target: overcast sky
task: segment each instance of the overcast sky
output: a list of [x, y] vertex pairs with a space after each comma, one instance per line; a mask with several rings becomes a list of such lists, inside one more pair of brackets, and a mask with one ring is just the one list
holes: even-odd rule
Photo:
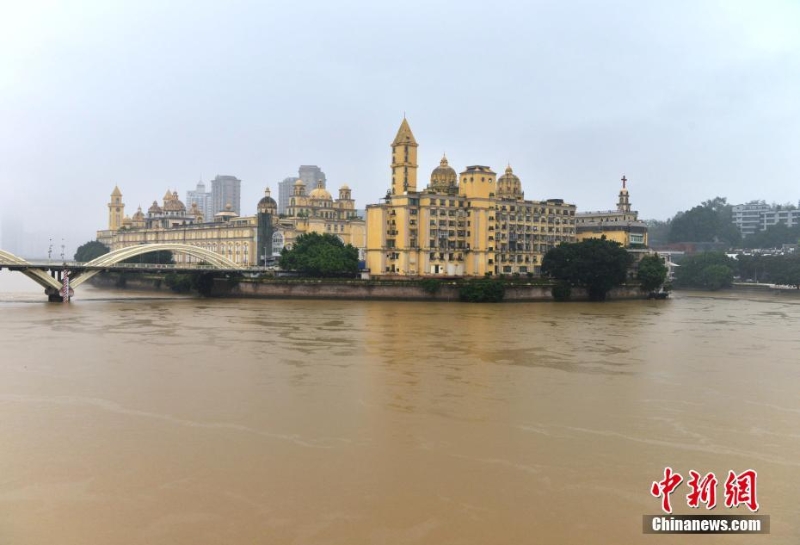
[[359, 209], [383, 196], [390, 184], [390, 144], [405, 112], [418, 141], [421, 188], [444, 151], [458, 172], [470, 164], [489, 165], [501, 173], [508, 160], [521, 178], [527, 199], [562, 198], [585, 210], [614, 208], [622, 174], [628, 176], [632, 202], [643, 218], [666, 218], [718, 194], [735, 203], [753, 199], [797, 203], [800, 195], [800, 2], [794, 1], [463, 1], [163, 1], [88, 1], [52, 2], [0, 0], [0, 213], [22, 218], [26, 230], [66, 234], [72, 247], [94, 237], [94, 231], [107, 225], [107, 202], [115, 183], [122, 190], [128, 215], [162, 197], [168, 187], [184, 193], [217, 174], [234, 174], [242, 180], [242, 210], [251, 214], [266, 185], [273, 189], [302, 164], [318, 164], [326, 173], [332, 194], [344, 182], [351, 186]]

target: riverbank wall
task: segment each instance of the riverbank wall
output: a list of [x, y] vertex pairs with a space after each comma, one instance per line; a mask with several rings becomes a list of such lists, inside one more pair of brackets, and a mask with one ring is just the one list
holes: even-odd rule
[[731, 288], [735, 291], [742, 291], [766, 293], [772, 293], [784, 295], [795, 296], [800, 295], [800, 289], [790, 286], [760, 283], [756, 283], [734, 282]]
[[[209, 296], [215, 298], [312, 299], [370, 300], [403, 300], [448, 302], [459, 301], [459, 284], [442, 280], [434, 292], [427, 291], [420, 281], [286, 278], [243, 278], [232, 281], [219, 277], [214, 283]], [[142, 274], [124, 275], [121, 279], [118, 273], [96, 275], [89, 282], [97, 288], [137, 290], [174, 293], [167, 285], [162, 275]], [[506, 284], [504, 302], [515, 302], [554, 301], [551, 293], [552, 285], [544, 282], [510, 282]], [[646, 299], [646, 294], [636, 286], [620, 286], [609, 293], [608, 300]], [[585, 289], [573, 288], [570, 301], [585, 301], [589, 299]]]
[[[219, 297], [263, 298], [285, 299], [289, 298], [310, 299], [385, 300], [445, 301], [459, 301], [459, 285], [443, 282], [432, 294], [420, 283], [412, 281], [346, 281], [302, 279], [295, 279], [284, 281], [278, 279], [266, 281], [243, 279], [233, 286], [222, 278], [215, 282], [212, 296]], [[551, 292], [552, 286], [545, 284], [510, 283], [506, 285], [504, 302], [554, 301]], [[613, 289], [607, 300], [638, 299], [645, 299], [647, 295], [636, 286], [623, 286]], [[589, 300], [585, 289], [574, 288], [570, 300], [579, 301]]]

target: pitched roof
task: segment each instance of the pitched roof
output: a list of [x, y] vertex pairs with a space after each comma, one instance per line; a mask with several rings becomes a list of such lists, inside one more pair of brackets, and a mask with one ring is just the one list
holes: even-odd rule
[[399, 128], [396, 136], [391, 146], [406, 144], [417, 145], [417, 143], [406, 119], [404, 118]]

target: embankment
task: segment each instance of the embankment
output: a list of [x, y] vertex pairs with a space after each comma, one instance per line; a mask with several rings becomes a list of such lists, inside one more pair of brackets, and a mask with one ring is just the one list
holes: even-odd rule
[[[223, 279], [215, 281], [212, 296], [221, 297], [265, 298], [345, 299], [350, 300], [398, 300], [459, 301], [459, 288], [457, 284], [444, 282], [432, 293], [419, 283], [412, 281], [376, 281], [354, 280], [342, 281], [334, 280], [294, 279], [288, 280], [276, 279], [264, 280], [244, 279], [233, 285]], [[541, 284], [510, 283], [506, 285], [504, 302], [553, 301], [550, 285]], [[647, 296], [636, 286], [623, 286], [613, 290], [609, 295], [608, 300], [635, 299], [643, 299]], [[589, 300], [585, 290], [574, 288], [571, 299], [576, 301]]]

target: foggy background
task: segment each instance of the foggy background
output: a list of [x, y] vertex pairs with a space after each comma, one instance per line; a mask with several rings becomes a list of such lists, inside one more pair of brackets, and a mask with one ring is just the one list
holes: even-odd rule
[[376, 202], [390, 186], [390, 144], [405, 113], [419, 143], [419, 188], [423, 188], [444, 151], [458, 173], [470, 164], [484, 164], [501, 173], [509, 161], [522, 180], [526, 199], [563, 198], [583, 211], [614, 208], [622, 174], [628, 175], [631, 201], [642, 217], [663, 219], [719, 194], [735, 204], [754, 199], [798, 203], [800, 129], [800, 3], [789, 1], [716, 1], [390, 2], [340, 0], [336, 2], [160, 1], [0, 2], [0, 231], [23, 230], [35, 243], [35, 256], [45, 256], [52, 236], [58, 256], [63, 237], [68, 255], [107, 225], [107, 204], [114, 185], [120, 186], [128, 216], [174, 189], [185, 203], [186, 191], [222, 173], [242, 179], [242, 214], [252, 214], [267, 185], [277, 199], [277, 183], [307, 163], [321, 166], [333, 196], [344, 182], [352, 187], [357, 209]]

